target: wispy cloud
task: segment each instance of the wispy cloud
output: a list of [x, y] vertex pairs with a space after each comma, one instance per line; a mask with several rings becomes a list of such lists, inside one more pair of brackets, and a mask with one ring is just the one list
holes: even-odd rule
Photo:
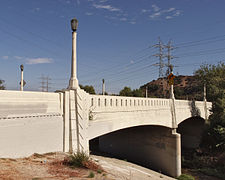
[[172, 19], [174, 17], [170, 16], [166, 16], [165, 19]]
[[151, 12], [151, 10], [145, 9], [141, 9], [141, 13], [144, 13], [142, 14], [149, 12]]
[[155, 12], [159, 11], [160, 9], [157, 5], [153, 4], [152, 7]]
[[120, 21], [127, 21], [127, 18], [123, 17], [124, 18], [120, 18]]
[[162, 13], [161, 12], [158, 12], [154, 13], [152, 15], [148, 16], [153, 19], [160, 16]]
[[110, 5], [105, 5], [97, 4], [93, 4], [93, 8], [94, 7], [97, 9], [104, 9], [112, 12], [121, 11], [121, 9], [114, 7]]
[[40, 11], [41, 9], [38, 7], [37, 7], [33, 9], [32, 8], [31, 12], [36, 13]]
[[153, 4], [152, 6], [154, 13], [153, 13], [148, 16], [152, 19], [153, 19], [157, 18], [162, 17], [166, 19], [171, 19], [175, 17], [176, 16], [177, 16], [181, 15], [181, 11], [176, 9], [177, 8], [171, 7], [167, 9], [162, 9], [157, 6], [158, 5]]
[[7, 60], [9, 57], [10, 56], [2, 56], [2, 59]]
[[94, 15], [94, 13], [88, 12], [86, 12], [85, 15], [90, 16]]
[[14, 56], [15, 59], [19, 60], [24, 59], [24, 57], [18, 56]]
[[26, 64], [40, 64], [53, 63], [53, 59], [51, 58], [26, 58]]
[[136, 21], [130, 21], [129, 23], [134, 25], [135, 23], [136, 25]]

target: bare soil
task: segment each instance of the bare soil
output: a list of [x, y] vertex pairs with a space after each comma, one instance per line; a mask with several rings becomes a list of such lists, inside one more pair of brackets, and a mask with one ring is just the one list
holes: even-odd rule
[[9, 159], [11, 158], [0, 158], [0, 179], [3, 180], [43, 180], [41, 179], [50, 180], [59, 180], [72, 179], [89, 179], [88, 177], [90, 173], [94, 173], [94, 177], [91, 179], [106, 180], [111, 180], [111, 178], [107, 176], [106, 172], [97, 173], [97, 171], [93, 171], [89, 169], [81, 168], [75, 168], [73, 169], [63, 164], [63, 159], [69, 155], [62, 153], [49, 153], [45, 154], [33, 154], [32, 156], [25, 158]]
[[[68, 154], [60, 152], [55, 153], [39, 154], [33, 154], [32, 156], [25, 158], [9, 159], [11, 158], [0, 158], [0, 180], [75, 180], [73, 179], [80, 180], [90, 179], [99, 180], [162, 180], [173, 180], [173, 178], [164, 175], [143, 167], [124, 161], [112, 158], [93, 155], [91, 155], [91, 163], [87, 164], [88, 169], [86, 168], [72, 168], [65, 165], [65, 160], [68, 156]], [[89, 177], [92, 172], [95, 176], [91, 178]], [[101, 169], [101, 171], [98, 170]]]

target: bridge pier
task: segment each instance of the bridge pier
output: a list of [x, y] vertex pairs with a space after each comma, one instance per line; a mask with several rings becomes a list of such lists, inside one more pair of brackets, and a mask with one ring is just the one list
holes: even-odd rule
[[81, 151], [86, 153], [89, 154], [89, 144], [88, 140], [87, 135], [89, 116], [89, 102], [87, 97], [88, 95], [85, 91], [79, 88], [75, 89], [77, 90], [66, 90], [64, 93], [64, 105], [63, 109], [64, 115], [63, 138], [63, 148], [64, 152], [77, 153], [75, 152]]
[[99, 140], [99, 149], [104, 152], [109, 153], [123, 159], [127, 159], [128, 160], [145, 166], [173, 177], [178, 177], [181, 173], [181, 147], [180, 134], [172, 132], [173, 131], [169, 128], [157, 126], [142, 126], [138, 127], [130, 128], [114, 132], [100, 137]]

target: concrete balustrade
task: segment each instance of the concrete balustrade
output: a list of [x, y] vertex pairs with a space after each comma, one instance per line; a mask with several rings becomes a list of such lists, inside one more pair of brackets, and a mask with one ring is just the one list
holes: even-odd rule
[[93, 111], [97, 112], [98, 111], [102, 111], [111, 110], [111, 111], [115, 110], [119, 111], [118, 110], [124, 111], [122, 110], [131, 110], [138, 109], [145, 110], [150, 108], [167, 107], [168, 109], [169, 105], [169, 99], [155, 98], [139, 98], [131, 97], [113, 96], [109, 96], [93, 95], [89, 95], [91, 107], [90, 107]]

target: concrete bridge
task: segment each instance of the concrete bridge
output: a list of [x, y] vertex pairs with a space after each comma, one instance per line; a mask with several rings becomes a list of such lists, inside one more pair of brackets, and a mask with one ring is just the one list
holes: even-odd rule
[[[204, 125], [204, 119], [208, 118], [211, 103], [204, 101], [199, 102], [180, 100], [176, 100], [172, 95], [171, 99], [149, 98], [139, 98], [115, 96], [90, 95], [79, 88], [76, 72], [76, 39], [77, 19], [71, 21], [73, 33], [71, 78], [70, 78], [68, 90], [58, 93], [36, 92], [25, 92], [21, 83], [21, 87], [21, 91], [14, 91], [0, 90], [0, 157], [22, 157], [30, 155], [34, 153], [43, 153], [57, 151], [71, 152], [83, 151], [89, 154], [92, 142], [97, 141], [100, 150], [113, 154], [128, 160], [136, 162], [171, 176], [176, 177], [181, 174], [181, 146], [190, 148], [199, 146], [201, 135]], [[21, 82], [23, 81], [23, 68], [21, 68]]]
[[98, 140], [100, 150], [122, 157], [162, 172], [171, 176], [178, 176], [181, 172], [181, 138], [183, 147], [194, 147], [198, 146], [204, 124], [204, 120], [209, 114], [211, 103], [202, 101], [193, 102], [184, 100], [179, 100], [156, 98], [141, 98], [114, 96], [91, 95], [79, 88], [75, 90], [69, 90], [59, 93], [12, 91], [8, 91], [4, 90], [0, 91], [0, 157], [21, 157], [30, 155], [35, 152], [42, 153], [56, 151], [72, 152], [81, 151], [89, 152], [89, 144], [94, 140]]

